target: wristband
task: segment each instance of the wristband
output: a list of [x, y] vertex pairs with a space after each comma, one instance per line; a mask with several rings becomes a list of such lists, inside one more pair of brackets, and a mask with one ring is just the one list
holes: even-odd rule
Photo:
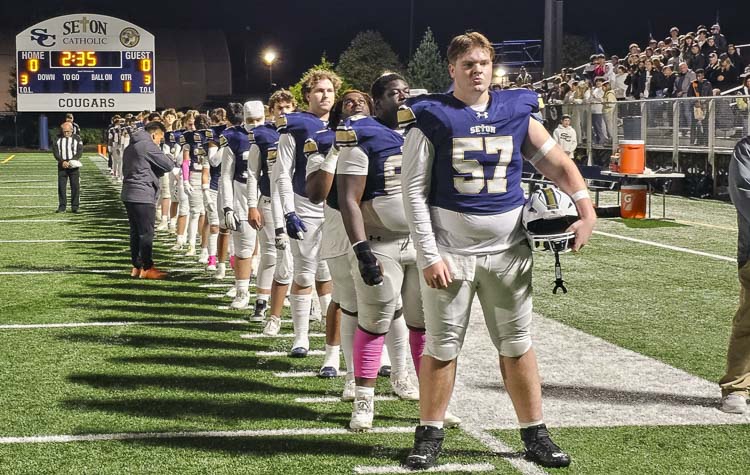
[[570, 194], [571, 198], [574, 202], [577, 202], [584, 199], [590, 199], [590, 197], [589, 193], [587, 189], [583, 189], [578, 191], [571, 195]]
[[210, 188], [210, 184], [202, 184], [201, 187], [202, 190], [209, 190]]
[[321, 165], [320, 169], [332, 175], [336, 174], [337, 161], [338, 157], [338, 153], [331, 152], [326, 155]]
[[556, 144], [555, 140], [551, 136], [547, 140], [539, 149], [529, 161], [533, 165], [534, 165], [543, 158], [554, 148]]

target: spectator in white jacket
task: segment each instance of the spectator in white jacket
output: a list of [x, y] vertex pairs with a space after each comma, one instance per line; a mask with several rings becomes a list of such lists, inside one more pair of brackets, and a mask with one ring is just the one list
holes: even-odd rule
[[572, 159], [574, 159], [575, 153], [577, 146], [577, 135], [575, 130], [571, 125], [571, 116], [566, 114], [562, 116], [562, 121], [553, 132], [553, 138], [566, 154]]
[[606, 81], [601, 77], [597, 77], [595, 81], [595, 86], [591, 94], [590, 100], [592, 117], [593, 137], [593, 143], [596, 145], [602, 144], [609, 140], [603, 114], [603, 106], [604, 92], [603, 83]]

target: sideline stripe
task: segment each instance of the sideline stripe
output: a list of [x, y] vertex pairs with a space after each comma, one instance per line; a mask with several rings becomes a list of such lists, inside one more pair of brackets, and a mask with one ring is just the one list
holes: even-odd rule
[[218, 284], [202, 284], [198, 286], [201, 288], [227, 288], [234, 287], [234, 284], [220, 284], [216, 283]]
[[0, 329], [11, 330], [59, 328], [99, 327], [137, 326], [140, 325], [171, 325], [194, 324], [241, 324], [247, 322], [240, 320], [224, 320], [220, 321], [214, 320], [210, 321], [206, 320], [198, 320], [196, 321], [185, 320], [181, 321], [160, 321], [130, 322], [93, 322], [71, 323], [45, 324], [10, 324], [0, 325]]
[[16, 186], [0, 187], [0, 190], [10, 190], [31, 189], [55, 189], [58, 187], [55, 185], [49, 185], [47, 186]]
[[684, 224], [698, 226], [706, 227], [711, 228], [735, 232], [739, 231], [737, 227], [728, 227], [716, 225], [705, 223], [695, 222], [677, 219], [675, 222], [680, 224]]
[[[358, 433], [342, 428], [310, 428], [306, 429], [281, 429], [259, 430], [213, 431], [188, 431], [166, 432], [124, 433], [66, 435], [57, 435], [18, 437], [0, 437], [0, 444], [49, 443], [125, 440], [173, 439], [196, 438], [243, 438], [276, 437], [344, 435], [357, 436]], [[370, 429], [369, 434], [414, 433], [414, 426], [402, 427], [382, 427]]]
[[702, 256], [733, 263], [737, 263], [736, 258], [727, 257], [694, 250], [645, 240], [623, 236], [600, 231], [593, 231], [593, 233], [604, 236], [642, 244], [679, 252]]
[[3, 161], [2, 160], [2, 164], [8, 163], [9, 161], [13, 159], [16, 155], [11, 155]]
[[[466, 464], [448, 463], [450, 464], [437, 465], [425, 470], [420, 470], [419, 473], [453, 473], [458, 472], [465, 473], [488, 472], [495, 471], [496, 467], [490, 463], [470, 464]], [[415, 473], [414, 471], [402, 466], [355, 466], [353, 470], [355, 474], [386, 474], [390, 473], [405, 474]]]
[[[249, 333], [245, 334], [241, 334], [239, 338], [246, 339], [269, 339], [293, 338], [295, 335], [292, 333], [283, 334], [279, 334], [271, 336], [260, 333]], [[308, 336], [311, 337], [324, 337], [327, 336], [323, 333], [309, 333]], [[282, 320], [282, 323], [291, 322], [291, 320]]]
[[77, 270], [43, 270], [21, 271], [0, 271], [0, 275], [24, 275], [47, 274], [61, 274], [82, 273], [105, 274], [127, 273], [126, 269], [81, 269]]
[[[273, 357], [285, 357], [289, 356], [289, 351], [258, 351], [254, 353], [256, 356]], [[309, 350], [306, 356], [325, 356], [325, 351], [323, 350]]]
[[[0, 185], [11, 184], [16, 184], [37, 183], [49, 183], [49, 180], [25, 180], [21, 181], [0, 181]], [[50, 176], [50, 178], [55, 178], [52, 176]]]
[[65, 219], [11, 219], [7, 220], [0, 220], [0, 223], [41, 223], [62, 222], [68, 222], [73, 220]]
[[[274, 372], [273, 375], [280, 378], [301, 378], [318, 377], [318, 373], [314, 371], [294, 371], [290, 372]], [[339, 373], [339, 376], [341, 376], [346, 373]]]
[[[294, 402], [299, 403], [335, 403], [346, 402], [348, 401], [343, 401], [338, 397], [310, 397], [306, 398], [302, 397], [300, 398], [295, 398]], [[375, 396], [373, 401], [395, 401], [400, 399], [395, 396], [390, 396], [385, 395], [381, 396]]]
[[0, 195], [0, 197], [7, 198], [15, 198], [34, 197], [49, 197], [53, 195], [51, 194], [37, 194], [35, 195]]
[[74, 242], [78, 243], [107, 242], [114, 242], [125, 241], [125, 239], [117, 238], [101, 238], [99, 239], [62, 239], [40, 240], [0, 240], [0, 243], [59, 243]]

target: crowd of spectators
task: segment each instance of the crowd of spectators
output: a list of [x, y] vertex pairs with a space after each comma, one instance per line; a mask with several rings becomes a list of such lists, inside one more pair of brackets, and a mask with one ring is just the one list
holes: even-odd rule
[[[616, 101], [668, 98], [713, 96], [744, 85], [736, 94], [747, 94], [750, 90], [750, 67], [746, 67], [739, 50], [721, 32], [720, 25], [716, 24], [708, 28], [701, 24], [695, 31], [682, 34], [677, 27], [672, 27], [668, 36], [662, 40], [650, 39], [646, 45], [631, 44], [623, 59], [613, 54], [608, 61], [604, 54], [591, 55], [589, 64], [577, 70], [566, 68], [552, 78], [532, 84], [531, 76], [523, 69], [509, 86], [536, 88], [543, 106], [545, 123], [550, 131], [556, 129], [564, 117], [568, 117], [580, 143], [590, 139], [594, 145], [604, 145], [610, 142], [618, 124], [614, 113]], [[699, 100], [680, 105], [681, 124], [685, 124], [684, 136], [689, 136], [692, 144], [701, 145], [706, 141], [706, 113]], [[671, 121], [672, 111], [661, 102], [649, 107], [649, 126], [655, 126], [657, 120]], [[587, 103], [591, 109], [591, 124], [585, 107], [576, 107]], [[747, 101], [739, 101], [734, 107], [747, 106]]]

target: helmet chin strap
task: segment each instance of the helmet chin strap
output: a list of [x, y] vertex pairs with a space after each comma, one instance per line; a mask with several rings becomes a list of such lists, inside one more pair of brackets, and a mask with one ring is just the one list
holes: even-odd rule
[[553, 290], [553, 294], [557, 294], [558, 289], [562, 290], [563, 294], [567, 294], [567, 290], [564, 284], [562, 277], [562, 273], [561, 266], [559, 258], [559, 253], [557, 249], [558, 248], [554, 248], [555, 262], [555, 275], [556, 279], [555, 282], [555, 286]]

